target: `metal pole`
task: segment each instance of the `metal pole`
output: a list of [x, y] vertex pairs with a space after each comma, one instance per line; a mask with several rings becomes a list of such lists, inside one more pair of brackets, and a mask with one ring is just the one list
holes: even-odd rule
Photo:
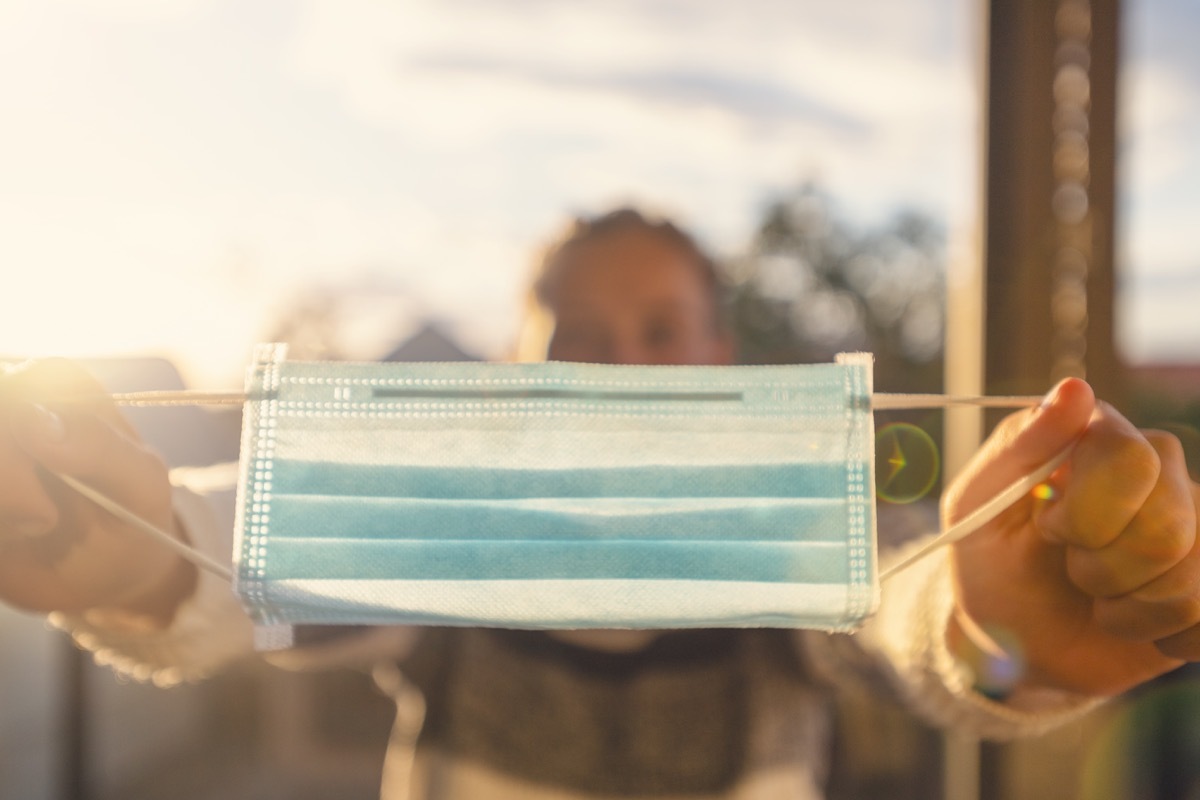
[[68, 638], [64, 637], [63, 654], [63, 690], [60, 723], [61, 728], [60, 773], [60, 796], [65, 800], [88, 800], [86, 729], [86, 682], [89, 657]]

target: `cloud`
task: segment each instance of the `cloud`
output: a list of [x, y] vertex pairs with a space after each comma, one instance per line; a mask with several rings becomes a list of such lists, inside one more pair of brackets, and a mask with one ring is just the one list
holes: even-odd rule
[[678, 216], [721, 253], [740, 248], [766, 196], [818, 176], [860, 214], [883, 214], [900, 200], [946, 209], [968, 173], [973, 102], [963, 54], [944, 44], [949, 0], [898, 5], [882, 0], [853, 4], [642, 0], [579, 4], [525, 0], [411, 0], [401, 3], [322, 0], [252, 7], [226, 0], [161, 5], [144, 0], [14, 0], [0, 4], [0, 86], [9, 112], [0, 135], [0, 208], [16, 233], [0, 242], [0, 259], [25, 269], [24, 294], [0, 303], [0, 343], [29, 353], [167, 345], [215, 375], [217, 359], [241, 358], [262, 324], [300, 286], [386, 273], [418, 305], [456, 321], [480, 352], [501, 353], [514, 322], [531, 251], [569, 214], [632, 201]]
[[[975, 105], [972, 79], [962, 54], [942, 47], [927, 48], [931, 17], [910, 3], [901, 14], [890, 3], [874, 2], [848, 13], [818, 3], [628, 2], [573, 4], [530, 2], [412, 2], [396, 7], [310, 0], [300, 19], [289, 62], [299, 77], [336, 92], [360, 119], [398, 132], [416, 147], [444, 156], [461, 153], [469, 168], [490, 169], [482, 162], [499, 158], [538, 172], [530, 157], [574, 167], [580, 154], [590, 154], [605, 174], [635, 172], [704, 185], [735, 165], [749, 182], [764, 188], [797, 181], [820, 163], [827, 179], [841, 182], [867, 208], [877, 209], [910, 197], [924, 205], [947, 206], [946, 191], [964, 187], [970, 171], [969, 149], [948, 142], [973, 128]], [[853, 31], [853, 37], [829, 36], [831, 27]], [[608, 194], [610, 179], [595, 187], [594, 195]], [[570, 170], [577, 183], [592, 171]]]
[[[72, 11], [93, 14], [98, 18], [115, 17], [153, 22], [174, 21], [191, 18], [216, 4], [214, 0], [171, 0], [167, 3], [160, 0], [56, 0], [55, 5], [62, 7], [70, 7]], [[38, 0], [5, 0], [4, 5], [11, 7], [24, 4], [30, 6], [38, 4]]]
[[1118, 296], [1117, 319], [1119, 328], [1118, 337], [1124, 357], [1133, 362], [1174, 361], [1181, 363], [1196, 363], [1197, 327], [1194, 322], [1196, 309], [1200, 304], [1200, 272], [1193, 269], [1188, 272], [1142, 280], [1125, 287]]
[[[1194, 68], [1200, 67], [1193, 41], [1188, 47], [1179, 47], [1183, 39], [1177, 31], [1191, 25], [1192, 37], [1200, 26], [1200, 10], [1170, 9], [1160, 0], [1131, 21], [1131, 54], [1120, 85], [1122, 147], [1118, 164], [1120, 186], [1119, 213], [1123, 270], [1131, 279], [1126, 282], [1129, 291], [1139, 291], [1132, 278], [1150, 287], [1178, 275], [1200, 273], [1200, 245], [1195, 234], [1195, 221], [1200, 218], [1200, 153], [1195, 145], [1200, 138], [1200, 88]], [[1144, 325], [1161, 326], [1148, 312], [1138, 316]], [[1200, 291], [1184, 295], [1200, 303]], [[1164, 25], [1165, 19], [1175, 19], [1178, 26]], [[1144, 24], [1154, 11], [1152, 27]]]
[[415, 73], [427, 72], [434, 76], [467, 76], [483, 82], [515, 82], [543, 87], [548, 91], [570, 96], [615, 94], [660, 112], [671, 109], [690, 109], [722, 112], [749, 125], [769, 124], [796, 119], [806, 119], [846, 136], [860, 136], [867, 131], [866, 122], [805, 94], [803, 87], [791, 86], [769, 74], [728, 74], [706, 65], [694, 68], [671, 65], [656, 66], [633, 72], [615, 64], [608, 70], [592, 65], [584, 69], [544, 68], [500, 58], [484, 59], [473, 55], [439, 54], [415, 58], [405, 65]]
[[[954, 0], [825, 2], [785, 0], [614, 0], [580, 4], [545, 0], [316, 0], [252, 5], [226, 0], [157, 3], [147, 0], [0, 0], [0, 87], [8, 112], [0, 136], [0, 208], [14, 233], [0, 240], [0, 260], [26, 269], [25, 297], [0, 301], [0, 343], [36, 349], [35, 335], [59, 349], [70, 341], [51, 329], [53, 320], [76, 319], [90, 335], [69, 340], [104, 348], [162, 341], [207, 358], [219, 349], [240, 359], [262, 325], [298, 286], [384, 275], [417, 305], [459, 324], [477, 350], [498, 355], [514, 322], [531, 251], [570, 214], [633, 201], [678, 217], [720, 253], [740, 249], [766, 199], [807, 179], [818, 178], [855, 220], [873, 221], [914, 205], [953, 225], [973, 209], [977, 127], [972, 21]], [[1135, 51], [1124, 99], [1132, 110], [1122, 162], [1130, 168], [1129, 241], [1140, 270], [1192, 270], [1197, 176], [1195, 47]], [[196, 311], [167, 312], [176, 297], [197, 298]]]
[[1196, 134], [1200, 127], [1200, 88], [1195, 77], [1182, 74], [1175, 65], [1157, 58], [1148, 57], [1133, 62], [1126, 68], [1120, 87], [1123, 102], [1121, 114], [1122, 134], [1128, 143], [1124, 154], [1130, 164], [1124, 175], [1135, 191], [1149, 191], [1177, 177], [1182, 170], [1191, 172], [1200, 167], [1200, 159], [1195, 146]]
[[[421, 124], [410, 101], [421, 98], [426, 85], [444, 89], [539, 87], [568, 103], [582, 89], [598, 92], [605, 87], [650, 103], [659, 111], [664, 100], [675, 106], [699, 99], [737, 112], [749, 99], [756, 114], [766, 110], [766, 101], [781, 100], [786, 110], [802, 97], [802, 108], [818, 109], [841, 120], [920, 115], [930, 108], [962, 103], [971, 76], [948, 76], [945, 68], [962, 55], [926, 46], [920, 5], [907, 4], [902, 14], [890, 3], [855, 4], [853, 37], [830, 36], [830, 27], [846, 26], [845, 12], [833, 13], [823, 4], [690, 2], [686, 4], [655, 2], [584, 4], [416, 0], [397, 6], [310, 0], [301, 16], [293, 49], [293, 64], [301, 74], [340, 91], [363, 112], [406, 126]], [[450, 101], [490, 108], [487, 96], [446, 94]], [[515, 115], [491, 120], [504, 128], [521, 122]]]

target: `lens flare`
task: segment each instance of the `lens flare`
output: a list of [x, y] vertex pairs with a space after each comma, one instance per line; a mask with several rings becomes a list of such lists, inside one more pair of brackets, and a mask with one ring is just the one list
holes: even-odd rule
[[936, 485], [940, 468], [940, 458], [938, 449], [932, 438], [920, 427], [906, 423], [894, 423], [881, 428], [876, 437], [875, 461], [877, 494], [879, 498], [892, 503], [903, 504], [912, 503], [926, 496]]
[[1041, 483], [1035, 487], [1032, 491], [1033, 496], [1037, 499], [1045, 501], [1053, 500], [1056, 496], [1056, 492], [1053, 486], [1048, 483]]
[[[1027, 666], [1023, 648], [1018, 638], [1003, 627], [991, 626], [980, 628], [972, 622], [959, 618], [960, 622], [968, 636], [975, 644], [977, 651], [967, 657], [966, 665], [973, 673], [975, 690], [993, 699], [1000, 700], [1007, 696], [1025, 676]], [[968, 625], [974, 630], [966, 631]]]
[[1188, 665], [1129, 694], [1103, 711], [1103, 723], [1088, 742], [1080, 776], [1079, 800], [1123, 800], [1127, 798], [1157, 797], [1190, 800], [1200, 797], [1200, 673], [1195, 665]]

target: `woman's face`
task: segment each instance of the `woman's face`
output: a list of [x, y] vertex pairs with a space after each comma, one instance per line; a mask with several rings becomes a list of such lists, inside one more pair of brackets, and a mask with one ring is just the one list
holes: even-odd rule
[[560, 264], [555, 289], [555, 325], [546, 356], [553, 360], [621, 364], [676, 365], [728, 364], [733, 359], [730, 339], [717, 323], [713, 296], [691, 256], [674, 243], [644, 230], [614, 232], [580, 244], [561, 256], [570, 260]]

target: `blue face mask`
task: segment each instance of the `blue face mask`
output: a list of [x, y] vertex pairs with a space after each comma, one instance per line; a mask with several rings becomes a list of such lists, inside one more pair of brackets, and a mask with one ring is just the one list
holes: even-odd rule
[[286, 361], [282, 345], [261, 347], [248, 382], [235, 553], [236, 589], [257, 624], [426, 624], [542, 628], [772, 626], [844, 630], [856, 627], [877, 604], [870, 355], [841, 356], [836, 364], [756, 367], [655, 367], [554, 363], [528, 364], [377, 364]]

